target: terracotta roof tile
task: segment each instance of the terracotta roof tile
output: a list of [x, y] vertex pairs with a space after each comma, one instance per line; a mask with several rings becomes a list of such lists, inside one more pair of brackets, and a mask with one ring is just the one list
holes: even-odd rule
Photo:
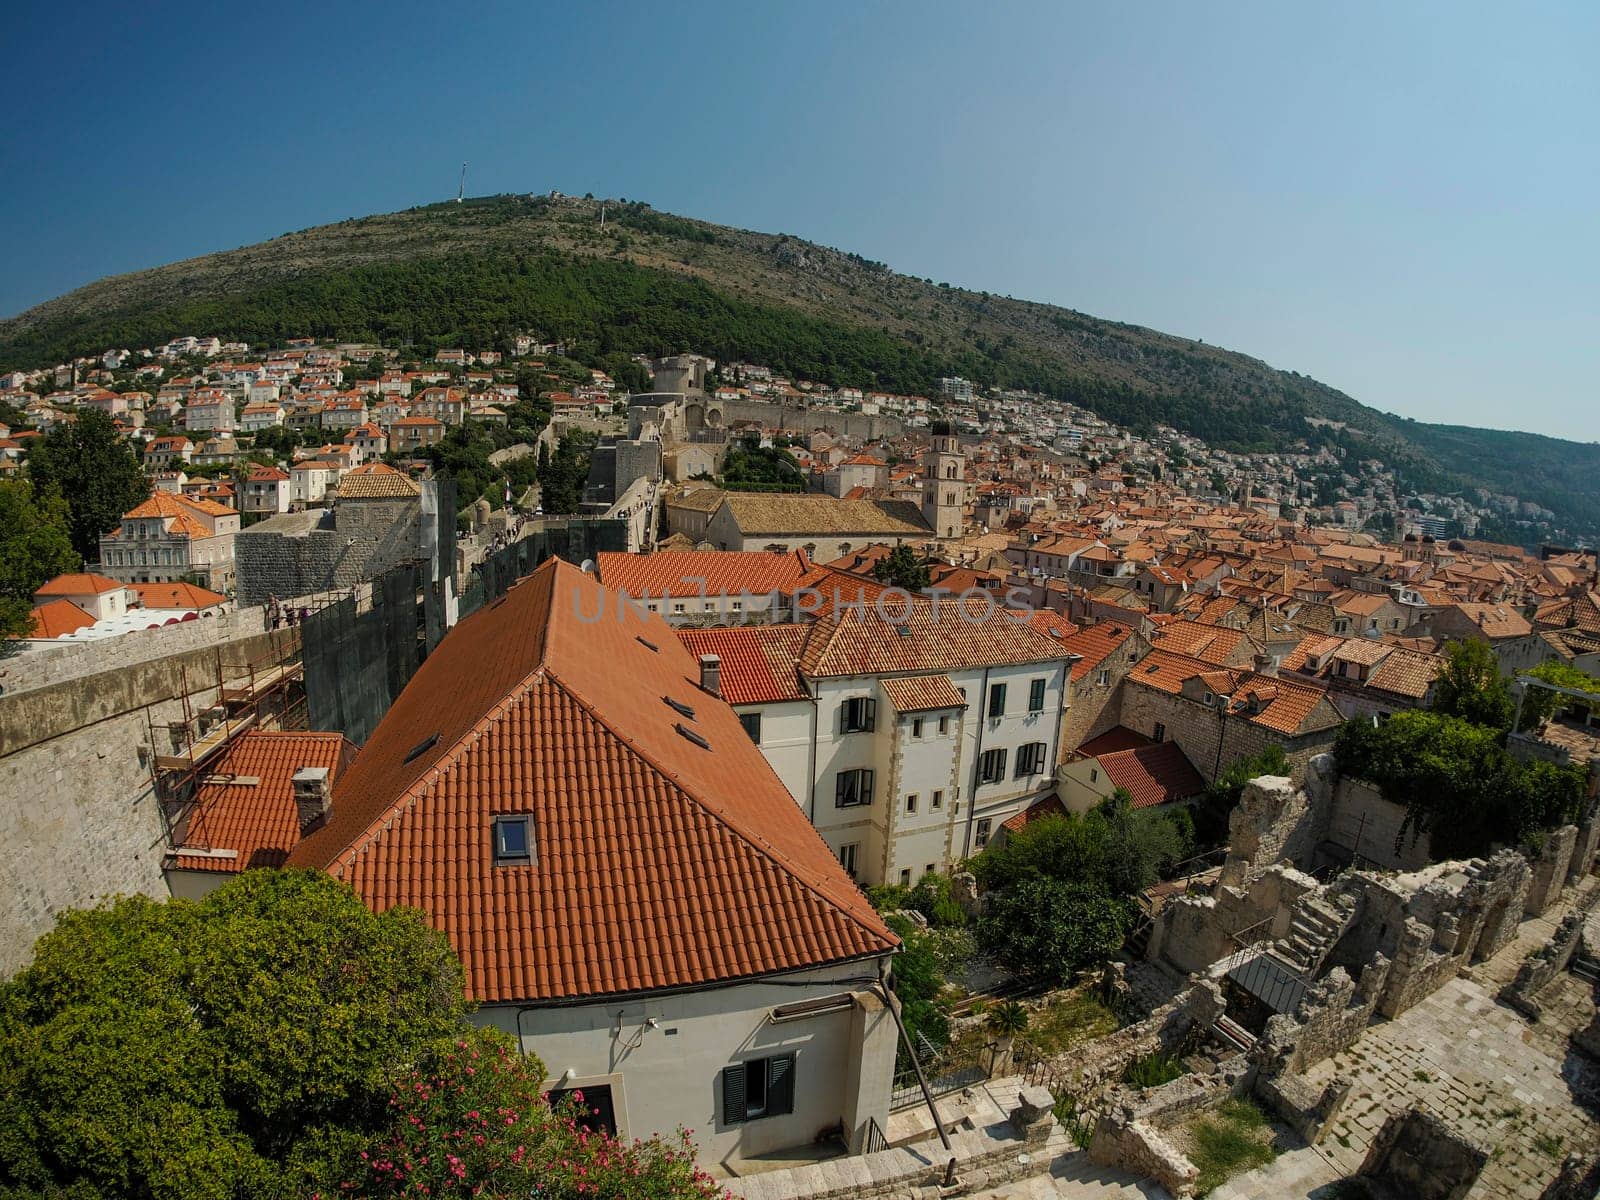
[[95, 624], [95, 618], [70, 600], [59, 597], [31, 610], [32, 628], [28, 636], [41, 639], [58, 638]]
[[1205, 783], [1176, 742], [1168, 742], [1098, 754], [1097, 760], [1113, 786], [1126, 790], [1132, 798], [1132, 807], [1138, 809], [1189, 798], [1204, 790]]
[[601, 582], [638, 600], [648, 597], [735, 597], [745, 591], [756, 597], [791, 588], [811, 567], [803, 551], [782, 554], [769, 551], [681, 551], [667, 550], [645, 555], [601, 551], [595, 558]]
[[938, 604], [900, 594], [866, 606], [845, 605], [818, 616], [801, 656], [801, 670], [809, 677], [871, 675], [954, 670], [977, 666], [1047, 662], [1064, 658], [1067, 652], [1062, 643], [1033, 629], [1026, 619], [978, 599], [943, 599]]
[[[302, 836], [291, 781], [297, 771], [306, 767], [326, 767], [335, 780], [356, 750], [340, 733], [251, 731], [239, 737], [202, 779], [180, 844], [172, 854], [173, 865], [182, 869], [234, 873], [254, 867], [282, 865]], [[184, 848], [236, 852], [230, 857], [213, 854], [184, 854]], [[257, 782], [226, 782], [228, 776]]]
[[1133, 631], [1130, 627], [1111, 622], [1100, 622], [1083, 628], [1061, 640], [1067, 651], [1080, 656], [1080, 660], [1072, 665], [1072, 679], [1076, 683], [1101, 667], [1132, 635]]
[[1056, 794], [1051, 793], [1003, 822], [1001, 827], [1011, 833], [1019, 832], [1027, 826], [1048, 817], [1065, 815], [1068, 810]]
[[796, 667], [809, 625], [778, 624], [697, 629], [679, 628], [676, 634], [693, 655], [716, 654], [721, 660], [720, 682], [724, 699], [732, 706], [808, 699]]
[[896, 710], [902, 714], [953, 708], [966, 708], [967, 701], [944, 673], [927, 675], [897, 677], [883, 680], [882, 686]]
[[[496, 602], [458, 624], [420, 668], [337, 786], [332, 817], [291, 854], [291, 865], [326, 868], [376, 909], [413, 904], [447, 935], [463, 962], [470, 997], [488, 1003], [586, 998], [707, 984], [885, 954], [899, 944], [832, 855], [726, 704], [699, 691], [697, 662], [662, 619], [630, 607], [578, 569], [552, 559]], [[535, 857], [530, 865], [494, 865], [493, 818], [498, 813], [530, 816]], [[690, 718], [665, 703], [665, 696], [695, 711]]]
[[94, 573], [70, 573], [57, 576], [43, 584], [33, 595], [38, 596], [53, 596], [96, 595], [116, 590], [127, 586], [116, 580]]

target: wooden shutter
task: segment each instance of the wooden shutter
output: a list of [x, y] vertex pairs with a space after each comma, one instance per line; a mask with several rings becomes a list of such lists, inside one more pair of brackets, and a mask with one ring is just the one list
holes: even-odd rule
[[744, 1064], [737, 1064], [726, 1068], [722, 1072], [723, 1115], [725, 1125], [743, 1123], [746, 1119], [746, 1068]]
[[860, 800], [862, 804], [871, 805], [873, 801], [873, 792], [875, 777], [875, 772], [870, 769], [860, 771]]
[[867, 732], [875, 729], [876, 704], [876, 698], [870, 698], [864, 701], [865, 713], [864, 728]]
[[792, 1114], [794, 1099], [794, 1055], [772, 1057], [767, 1061], [768, 1075], [766, 1116]]
[[841, 807], [845, 806], [845, 799], [847, 787], [847, 781], [849, 777], [848, 772], [840, 772], [836, 777], [836, 807]]

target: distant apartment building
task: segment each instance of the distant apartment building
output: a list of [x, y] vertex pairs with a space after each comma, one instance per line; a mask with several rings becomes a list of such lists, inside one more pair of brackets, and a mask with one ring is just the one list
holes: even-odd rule
[[1069, 653], [1061, 643], [1005, 612], [965, 610], [949, 599], [936, 606], [919, 600], [898, 621], [882, 619], [874, 605], [841, 607], [812, 623], [681, 630], [680, 637], [707, 671], [844, 868], [863, 885], [914, 881], [930, 870], [942, 870], [985, 847], [1003, 822], [1053, 792], [1068, 694]]
[[126, 583], [173, 582], [193, 576], [212, 591], [225, 592], [232, 588], [234, 573], [234, 539], [240, 528], [240, 513], [234, 509], [212, 501], [192, 499], [166, 492], [156, 492], [146, 501], [124, 515], [121, 525], [100, 538], [100, 569], [103, 574]]

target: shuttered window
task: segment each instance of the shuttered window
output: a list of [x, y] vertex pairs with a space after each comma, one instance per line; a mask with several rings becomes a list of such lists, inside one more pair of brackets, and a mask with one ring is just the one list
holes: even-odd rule
[[874, 731], [875, 725], [876, 699], [858, 697], [846, 700], [841, 708], [841, 733], [867, 732]]
[[1040, 712], [1044, 710], [1047, 680], [1043, 678], [1036, 678], [1030, 682], [1029, 712]]
[[794, 1096], [795, 1056], [791, 1054], [752, 1060], [725, 1068], [722, 1073], [723, 1119], [725, 1124], [738, 1124], [766, 1117], [793, 1113]]

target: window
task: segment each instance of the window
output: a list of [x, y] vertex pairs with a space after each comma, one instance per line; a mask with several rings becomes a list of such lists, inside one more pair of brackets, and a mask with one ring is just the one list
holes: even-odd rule
[[949, 717], [941, 716], [938, 720], [938, 732], [940, 736], [947, 735]]
[[981, 848], [987, 845], [991, 835], [992, 821], [989, 817], [976, 821], [976, 845]]
[[533, 851], [530, 816], [525, 815], [495, 817], [494, 822], [494, 860], [496, 865], [531, 865]]
[[916, 814], [918, 806], [918, 793], [907, 794], [906, 801], [906, 812], [909, 814]]
[[997, 683], [990, 685], [987, 715], [991, 718], [1004, 716], [1006, 700], [1006, 683]]
[[1166, 729], [1164, 723], [1156, 722], [1154, 726], [1153, 737], [1156, 742], [1164, 742], [1166, 739]]
[[905, 868], [900, 871], [899, 881], [902, 887], [911, 885], [911, 872], [910, 868]]
[[760, 745], [761, 741], [761, 714], [757, 712], [740, 714], [739, 719], [744, 730], [755, 744]]
[[1091, 768], [1090, 775], [1090, 782], [1093, 783], [1098, 781], [1098, 770], [1094, 768]]
[[1041, 773], [1045, 768], [1046, 745], [1043, 741], [1021, 745], [1018, 749], [1015, 773], [1017, 779]]
[[943, 805], [943, 790], [935, 790], [931, 793], [930, 800], [930, 808], [935, 811], [941, 810]]
[[672, 607], [672, 612], [675, 614], [682, 614], [686, 613], [686, 604], [682, 602], [675, 602]]
[[836, 807], [870, 806], [872, 802], [874, 771], [870, 769], [854, 769], [839, 772], [836, 778]]
[[1007, 756], [1006, 749], [995, 749], [984, 752], [980, 759], [979, 768], [979, 784], [995, 783], [1004, 779]]
[[936, 871], [936, 865], [933, 863], [929, 863], [925, 865], [924, 876], [934, 874]]
[[1215, 695], [1210, 691], [1208, 690], [1204, 692], [1203, 702], [1208, 705], [1215, 703]]
[[725, 1124], [737, 1124], [765, 1117], [788, 1114], [793, 1111], [795, 1055], [788, 1054], [733, 1064], [722, 1071], [723, 1115]]
[[1110, 684], [1110, 669], [1102, 669], [1098, 672], [1097, 679], [1098, 685], [1104, 687]]
[[857, 697], [846, 700], [841, 707], [841, 733], [870, 732], [875, 728], [875, 718], [876, 700], [871, 698]]
[[911, 724], [911, 737], [914, 739], [920, 739], [923, 734], [923, 720], [920, 718], [914, 718]]
[[1031, 681], [1029, 697], [1029, 712], [1035, 713], [1043, 711], [1045, 705], [1046, 685], [1047, 681], [1043, 678], [1038, 678]]
[[587, 1086], [580, 1089], [552, 1089], [548, 1098], [552, 1107], [563, 1101], [575, 1090], [581, 1090], [583, 1099], [575, 1116], [578, 1126], [592, 1133], [603, 1133], [614, 1137], [617, 1131], [613, 1096], [609, 1085]]
[[841, 865], [853, 879], [856, 873], [858, 842], [841, 845], [839, 852], [839, 858]]

